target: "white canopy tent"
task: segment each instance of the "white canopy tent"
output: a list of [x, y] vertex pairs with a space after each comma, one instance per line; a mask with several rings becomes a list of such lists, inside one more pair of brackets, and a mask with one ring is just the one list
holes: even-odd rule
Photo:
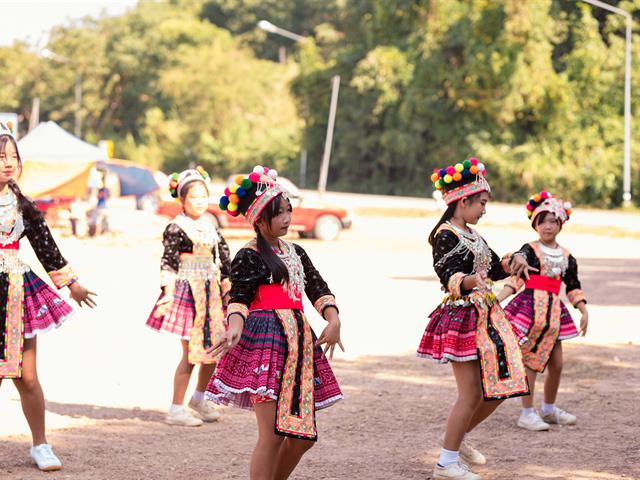
[[40, 124], [25, 136], [18, 141], [18, 148], [23, 164], [23, 171], [20, 180], [21, 189], [27, 194], [33, 197], [62, 196], [83, 196], [86, 191], [87, 179], [92, 167], [99, 161], [108, 160], [108, 156], [106, 151], [82, 140], [67, 132], [54, 122], [50, 121]]

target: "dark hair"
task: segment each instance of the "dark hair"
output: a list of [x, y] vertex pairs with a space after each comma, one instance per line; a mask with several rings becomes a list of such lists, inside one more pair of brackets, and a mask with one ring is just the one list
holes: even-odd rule
[[[428, 238], [429, 244], [433, 246], [435, 239], [438, 230], [442, 224], [446, 222], [452, 218], [455, 212], [456, 207], [462, 199], [460, 199], [450, 203], [440, 219], [435, 226], [431, 232]], [[478, 199], [482, 193], [489, 193], [483, 191], [466, 197], [469, 202], [473, 203]]]
[[280, 195], [268, 203], [260, 215], [254, 227], [257, 237], [257, 245], [258, 251], [271, 273], [273, 278], [274, 283], [281, 283], [289, 281], [289, 275], [287, 267], [279, 257], [275, 254], [267, 241], [260, 232], [258, 224], [261, 220], [270, 226], [272, 219], [277, 216], [283, 201], [289, 201], [283, 199], [282, 195]]
[[535, 230], [538, 225], [544, 221], [548, 214], [549, 215], [553, 215], [556, 221], [559, 225], [561, 230], [562, 228], [562, 222], [553, 213], [548, 211], [544, 211], [537, 215], [534, 220], [532, 224], [532, 228]]
[[[29, 198], [22, 193], [17, 183], [13, 178], [7, 184], [10, 190], [13, 192], [17, 199], [19, 212], [33, 218], [38, 218], [42, 217], [42, 213], [35, 206]], [[22, 170], [22, 162], [15, 139], [9, 135], [0, 135], [0, 152], [5, 152], [7, 143], [11, 142], [13, 145], [17, 154], [18, 162], [17, 176], [20, 177]]]

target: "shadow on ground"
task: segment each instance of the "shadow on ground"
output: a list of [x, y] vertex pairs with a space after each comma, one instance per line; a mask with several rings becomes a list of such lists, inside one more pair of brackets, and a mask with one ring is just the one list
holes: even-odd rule
[[[518, 399], [509, 400], [472, 435], [471, 439], [488, 457], [490, 463], [476, 470], [487, 479], [547, 479], [608, 480], [640, 477], [640, 461], [637, 442], [637, 401], [640, 383], [640, 346], [605, 347], [567, 343], [565, 348], [566, 366], [558, 404], [578, 415], [580, 424], [572, 427], [555, 427], [549, 432], [526, 432], [514, 426], [520, 408]], [[318, 414], [319, 441], [303, 461], [293, 478], [310, 480], [351, 478], [390, 480], [428, 479], [439, 449], [439, 442], [449, 408], [455, 397], [455, 387], [449, 367], [408, 356], [367, 357], [354, 361], [335, 361], [334, 366], [346, 397], [344, 401]], [[252, 413], [226, 409], [221, 422], [197, 428], [168, 427], [162, 423], [162, 412], [48, 402], [47, 409], [60, 415], [90, 418], [87, 425], [49, 432], [50, 440], [65, 463], [65, 469], [59, 474], [46, 475], [48, 479], [144, 479], [171, 480], [179, 478], [241, 479], [248, 478], [248, 463], [256, 435]], [[43, 479], [31, 464], [28, 455], [29, 441], [24, 437], [0, 437], [0, 479]]]

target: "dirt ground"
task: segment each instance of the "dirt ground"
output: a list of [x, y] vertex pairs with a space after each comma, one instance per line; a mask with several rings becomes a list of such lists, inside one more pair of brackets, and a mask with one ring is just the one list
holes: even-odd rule
[[[640, 453], [638, 441], [638, 388], [640, 384], [640, 347], [628, 346], [615, 348], [566, 345], [567, 364], [561, 388], [561, 405], [579, 416], [578, 426], [552, 428], [549, 432], [525, 432], [515, 426], [519, 401], [509, 400], [472, 435], [472, 440], [488, 458], [488, 465], [475, 469], [486, 479], [553, 479], [600, 480], [640, 478]], [[346, 396], [345, 400], [318, 414], [319, 442], [303, 459], [293, 479], [429, 479], [439, 448], [438, 442], [455, 390], [449, 367], [408, 356], [362, 358], [357, 361], [335, 361], [334, 366]], [[47, 410], [63, 415], [84, 418], [86, 425], [50, 432], [50, 440], [65, 463], [64, 471], [45, 475], [51, 479], [148, 479], [167, 480], [180, 478], [239, 479], [248, 478], [248, 460], [255, 438], [253, 415], [247, 412], [225, 408], [221, 422], [193, 429], [167, 426], [162, 423], [162, 411], [136, 410], [48, 402]], [[43, 475], [35, 470], [26, 454], [30, 442], [23, 436], [0, 439], [0, 477], [13, 480], [42, 479]]]
[[[158, 264], [161, 251], [160, 236], [166, 220], [133, 214], [112, 219], [117, 235], [88, 241], [60, 238], [61, 248], [87, 286], [99, 292], [99, 308], [93, 311], [81, 310], [63, 327], [38, 341], [39, 371], [47, 401], [48, 437], [66, 466], [60, 473], [38, 473], [28, 455], [30, 439], [14, 387], [6, 381], [0, 389], [0, 480], [42, 479], [115, 480], [195, 478], [217, 480], [248, 478], [248, 462], [256, 437], [253, 414], [225, 408], [221, 422], [197, 428], [170, 427], [161, 423], [171, 394], [171, 379], [180, 351], [176, 339], [147, 330], [143, 324], [158, 293]], [[429, 314], [441, 296], [425, 242], [428, 227], [423, 219], [386, 219], [358, 218], [338, 242], [300, 241], [335, 292], [340, 305], [346, 354], [340, 353], [333, 366], [346, 398], [335, 406], [318, 413], [319, 442], [304, 458], [292, 479], [372, 479], [389, 480], [430, 479], [445, 421], [456, 392], [450, 368], [413, 356]], [[508, 400], [470, 438], [488, 458], [488, 464], [475, 469], [486, 479], [537, 479], [604, 480], [640, 478], [640, 299], [637, 288], [640, 277], [640, 259], [636, 240], [565, 232], [563, 241], [578, 258], [591, 314], [589, 336], [565, 343], [566, 364], [558, 404], [578, 416], [579, 425], [534, 433], [516, 428], [519, 400]], [[500, 253], [516, 249], [532, 235], [524, 229], [480, 228], [491, 246]], [[246, 235], [226, 235], [234, 252], [247, 240]], [[324, 323], [309, 311], [311, 325], [318, 332]], [[38, 263], [27, 255], [32, 267]]]

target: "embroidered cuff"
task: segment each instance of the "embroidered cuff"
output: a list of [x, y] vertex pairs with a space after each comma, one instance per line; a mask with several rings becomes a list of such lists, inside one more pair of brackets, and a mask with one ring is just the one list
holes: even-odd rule
[[161, 270], [160, 279], [160, 286], [163, 287], [171, 285], [172, 286], [174, 285], [177, 277], [176, 273], [169, 270]]
[[567, 293], [567, 297], [572, 305], [575, 307], [581, 302], [585, 302], [586, 304], [586, 299], [584, 294], [582, 290], [578, 289], [575, 289]]
[[233, 314], [240, 314], [246, 322], [249, 312], [247, 305], [240, 303], [230, 303], [227, 308], [227, 322], [230, 315]]
[[467, 275], [461, 272], [457, 272], [451, 276], [448, 282], [447, 288], [451, 295], [458, 297], [462, 296], [462, 283], [464, 279]]
[[48, 273], [51, 279], [55, 286], [59, 289], [70, 285], [78, 280], [77, 276], [68, 263], [61, 269], [49, 272]]
[[315, 301], [313, 306], [323, 317], [324, 310], [329, 307], [334, 307], [338, 310], [335, 299], [334, 295], [324, 295]]
[[230, 278], [226, 278], [221, 280], [221, 296], [223, 297], [228, 294], [229, 294], [231, 287], [231, 281], [228, 279]]
[[512, 272], [511, 271], [511, 261], [513, 260], [514, 256], [513, 254], [509, 253], [502, 257], [501, 262], [501, 266], [504, 271], [508, 273]]
[[524, 286], [525, 281], [520, 277], [511, 276], [508, 279], [505, 283], [505, 286], [507, 286], [513, 289], [515, 294], [516, 293]]

